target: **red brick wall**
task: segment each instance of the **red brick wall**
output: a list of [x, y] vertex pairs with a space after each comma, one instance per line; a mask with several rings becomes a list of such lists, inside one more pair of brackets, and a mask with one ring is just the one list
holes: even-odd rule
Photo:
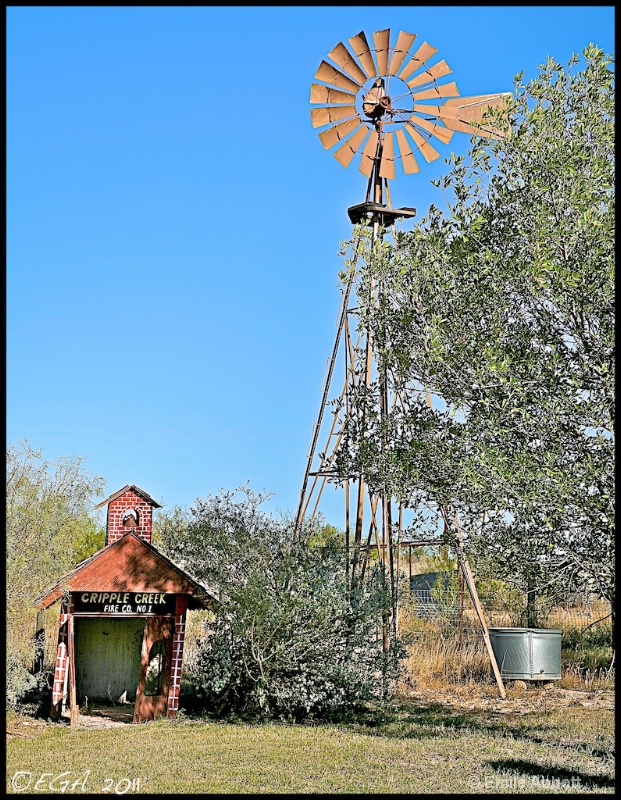
[[[153, 507], [142, 498], [130, 490], [126, 492], [108, 504], [107, 511], [106, 536], [106, 544], [112, 544], [130, 531], [132, 531], [146, 542], [151, 543], [152, 527], [152, 515]], [[138, 527], [127, 527], [123, 525], [123, 515], [126, 510], [132, 508], [138, 513]]]
[[183, 653], [187, 605], [187, 595], [176, 595], [175, 628], [173, 640], [173, 648], [171, 668], [171, 677], [169, 689], [167, 713], [168, 717], [176, 717], [178, 711]]

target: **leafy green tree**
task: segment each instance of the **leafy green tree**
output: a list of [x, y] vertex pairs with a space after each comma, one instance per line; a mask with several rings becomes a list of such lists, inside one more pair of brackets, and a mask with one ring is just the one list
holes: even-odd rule
[[[584, 62], [574, 55], [566, 68], [549, 58], [527, 85], [516, 75], [515, 96], [509, 108], [510, 136], [493, 140], [473, 137], [467, 158], [451, 156], [449, 173], [437, 182], [447, 200], [448, 214], [432, 206], [426, 218], [410, 233], [398, 234], [395, 242], [377, 241], [357, 275], [362, 322], [371, 332], [381, 371], [385, 369], [396, 404], [383, 420], [378, 410], [378, 383], [350, 398], [353, 410], [337, 461], [341, 479], [362, 469], [372, 490], [384, 491], [420, 512], [419, 525], [434, 514], [450, 537], [455, 512], [478, 564], [485, 562], [497, 575], [518, 580], [523, 588], [546, 592], [578, 586], [614, 599], [614, 77], [611, 57], [592, 44], [584, 50]], [[425, 393], [436, 397], [430, 406]]]
[[9, 700], [14, 703], [32, 682], [27, 674], [33, 659], [33, 636], [35, 632], [36, 610], [33, 605], [34, 599], [79, 561], [89, 556], [104, 544], [105, 532], [94, 516], [94, 497], [101, 494], [104, 483], [102, 479], [85, 470], [82, 458], [61, 456], [55, 463], [47, 461], [25, 441], [7, 447], [6, 499], [6, 566], [7, 672]]
[[164, 551], [197, 578], [219, 591], [220, 601], [209, 631], [200, 644], [200, 651], [192, 679], [197, 697], [211, 712], [297, 718], [338, 713], [367, 699], [385, 694], [399, 662], [394, 652], [385, 657], [376, 633], [385, 596], [375, 580], [371, 580], [353, 598], [347, 588], [342, 540], [329, 526], [315, 526], [294, 537], [292, 524], [274, 520], [260, 509], [264, 496], [254, 494], [246, 486], [240, 496], [228, 491], [197, 502], [189, 517], [183, 514], [184, 526], [165, 525], [161, 532]]

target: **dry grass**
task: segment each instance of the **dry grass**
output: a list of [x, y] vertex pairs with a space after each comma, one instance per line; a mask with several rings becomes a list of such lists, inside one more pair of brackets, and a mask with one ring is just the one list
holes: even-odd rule
[[[465, 609], [461, 644], [455, 621], [438, 618], [428, 620], [420, 619], [413, 610], [406, 607], [400, 614], [400, 632], [407, 644], [406, 674], [403, 685], [423, 689], [438, 689], [471, 684], [484, 685], [494, 683], [491, 675], [489, 657], [485, 648], [479, 626], [471, 609]], [[576, 690], [615, 690], [614, 668], [609, 667], [612, 651], [610, 646], [602, 647], [601, 642], [589, 642], [588, 635], [583, 642], [576, 647], [576, 640], [580, 641], [580, 634], [574, 629], [566, 629], [564, 633], [561, 668], [562, 679], [557, 684], [562, 688]]]
[[444, 622], [440, 619], [424, 620], [418, 617], [414, 611], [406, 607], [400, 613], [400, 634], [408, 644], [407, 648], [408, 654], [405, 665], [407, 675], [406, 682], [418, 688], [440, 688], [456, 684], [485, 683], [489, 681], [489, 660], [481, 637], [472, 635], [472, 620], [466, 618], [464, 624], [464, 635], [460, 644], [454, 624]]
[[408, 657], [406, 661], [406, 669], [408, 674], [418, 687], [427, 688], [441, 688], [452, 684], [485, 683], [489, 681], [490, 664], [488, 655], [480, 643], [465, 640], [459, 649], [455, 641], [443, 639], [420, 639], [408, 647]]
[[595, 690], [614, 690], [615, 686], [615, 682], [614, 669], [599, 668], [582, 670], [577, 664], [572, 663], [562, 664], [562, 676], [558, 684], [561, 688], [567, 689], [592, 691]]

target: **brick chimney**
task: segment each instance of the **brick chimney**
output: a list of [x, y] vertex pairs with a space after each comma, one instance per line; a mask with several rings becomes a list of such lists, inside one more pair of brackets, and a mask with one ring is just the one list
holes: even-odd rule
[[105, 545], [111, 544], [130, 532], [134, 533], [146, 542], [151, 543], [152, 531], [152, 517], [153, 509], [162, 507], [145, 492], [134, 485], [127, 485], [97, 505], [97, 509], [107, 504], [106, 537]]

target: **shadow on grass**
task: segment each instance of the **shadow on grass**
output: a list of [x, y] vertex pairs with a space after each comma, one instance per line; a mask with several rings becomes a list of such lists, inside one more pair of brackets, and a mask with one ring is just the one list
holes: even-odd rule
[[[373, 709], [358, 713], [354, 719], [342, 722], [359, 733], [400, 739], [444, 737], [452, 730], [456, 732], [467, 730], [485, 735], [509, 737], [534, 743], [559, 746], [555, 727], [540, 723], [541, 716], [537, 715], [537, 727], [516, 726], [510, 718], [504, 717], [497, 721], [489, 719], [485, 711], [453, 712], [438, 702], [418, 705], [405, 705], [391, 709]], [[614, 744], [607, 748], [594, 748], [591, 743], [574, 739], [571, 743], [566, 745], [569, 749], [588, 753], [591, 757], [605, 759], [614, 759]]]
[[[542, 723], [540, 714], [534, 713], [521, 716], [518, 725], [512, 715], [503, 715], [498, 720], [490, 719], [490, 713], [482, 710], [454, 711], [437, 702], [420, 704], [399, 703], [352, 709], [320, 719], [307, 719], [296, 724], [321, 726], [329, 725], [360, 734], [395, 739], [426, 739], [440, 737], [467, 731], [488, 736], [504, 737], [539, 744], [565, 748], [587, 754], [591, 757], [606, 760], [614, 760], [614, 745], [594, 747], [593, 743], [574, 734], [570, 743], [561, 743], [562, 733], [557, 726]], [[266, 721], [230, 716], [218, 719], [209, 715], [201, 716], [190, 714], [189, 718], [259, 726]], [[536, 722], [531, 728], [526, 724], [529, 717]], [[295, 722], [291, 720], [280, 720], [284, 726]]]
[[589, 789], [614, 787], [615, 779], [604, 776], [594, 776], [577, 769], [570, 769], [556, 766], [540, 765], [532, 761], [517, 759], [501, 759], [486, 762], [491, 768], [500, 772], [513, 774], [517, 773], [518, 777], [527, 776], [539, 777], [543, 779], [542, 783], [544, 787], [547, 782], [560, 781], [564, 784], [575, 784], [576, 788]]

